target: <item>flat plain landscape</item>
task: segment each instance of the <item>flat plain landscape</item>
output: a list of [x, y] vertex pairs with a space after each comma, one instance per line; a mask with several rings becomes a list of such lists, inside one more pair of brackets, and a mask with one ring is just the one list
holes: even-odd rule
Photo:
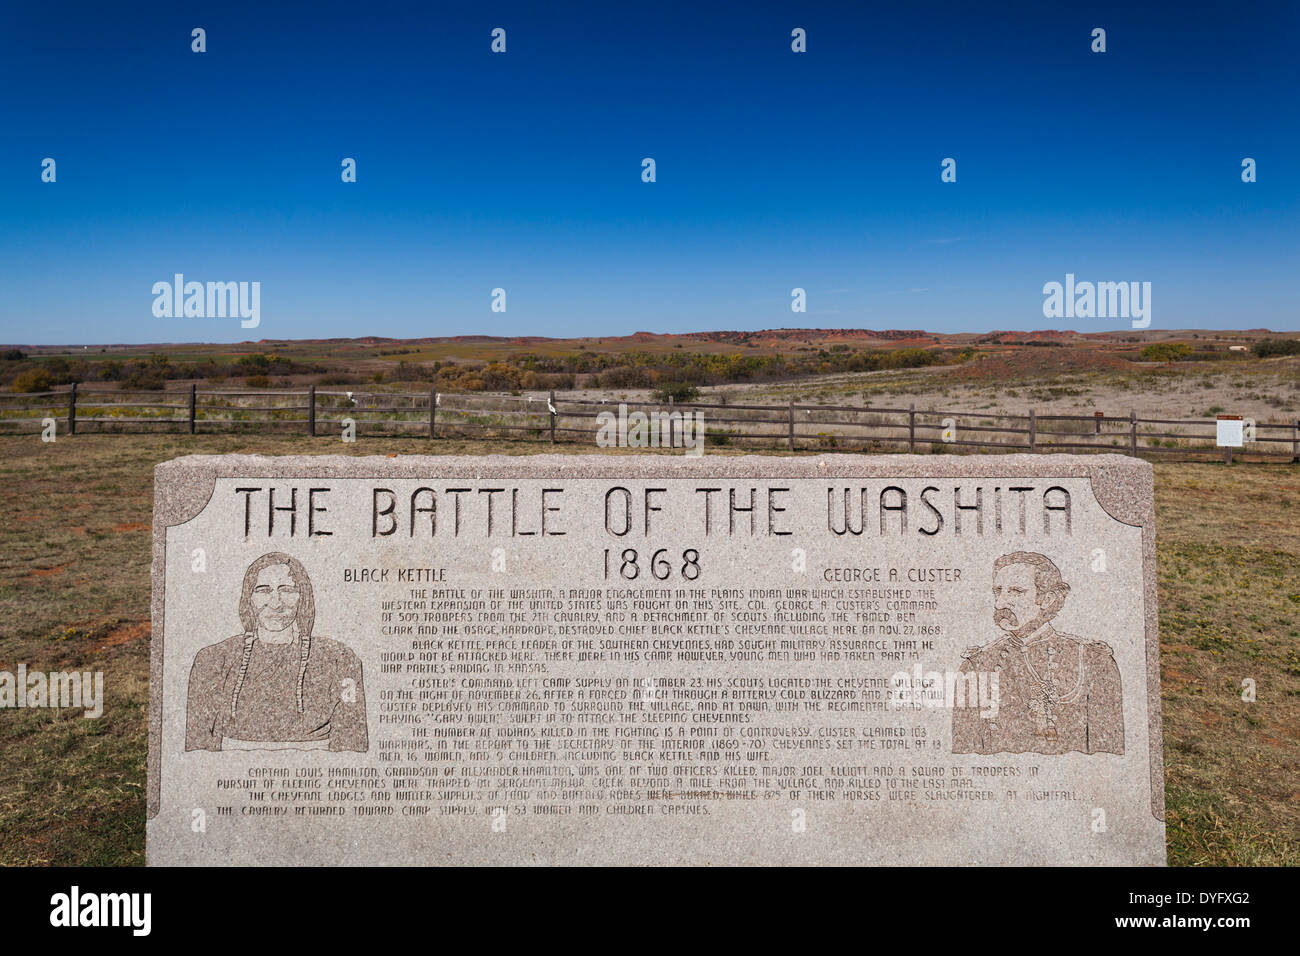
[[1215, 417], [1235, 414], [1259, 426], [1240, 454], [1285, 461], [1300, 456], [1300, 334], [1264, 331], [996, 332], [982, 335], [858, 330], [779, 329], [752, 333], [727, 332], [578, 339], [473, 336], [432, 339], [265, 340], [231, 345], [51, 346], [0, 348], [0, 432], [35, 432], [52, 415], [65, 427], [75, 383], [79, 432], [187, 431], [191, 399], [198, 432], [308, 432], [307, 391], [314, 388], [317, 434], [337, 433], [347, 416], [358, 420], [358, 435], [427, 433], [435, 394], [440, 435], [466, 438], [549, 437], [548, 402], [557, 409], [559, 439], [591, 443], [600, 405], [702, 404], [707, 444], [752, 450], [786, 446], [793, 426], [800, 449], [900, 451], [912, 446], [921, 452], [1000, 451], [1029, 442], [1028, 416], [1037, 415], [1038, 452], [1054, 444], [1124, 452], [1134, 442], [1144, 454], [1215, 456]]
[[[9, 710], [0, 713], [0, 865], [143, 864], [148, 688], [151, 519], [154, 464], [185, 454], [530, 454], [553, 449], [533, 442], [360, 438], [354, 444], [307, 436], [125, 435], [68, 436], [47, 444], [34, 435], [0, 437], [0, 498], [6, 518], [0, 526], [0, 669], [103, 670], [106, 695], [103, 717], [85, 721], [79, 711]], [[1300, 865], [1300, 521], [1300, 465], [1159, 462], [1155, 466], [1161, 650], [1169, 862], [1178, 865]], [[1242, 700], [1242, 681], [1255, 681], [1256, 701]], [[563, 453], [596, 452], [590, 445], [556, 445]]]
[[193, 382], [202, 390], [251, 388], [300, 392], [309, 385], [336, 390], [544, 395], [550, 390], [567, 399], [646, 401], [665, 389], [697, 389], [701, 402], [890, 405], [915, 403], [918, 410], [949, 409], [987, 414], [1076, 414], [1178, 419], [1240, 413], [1261, 423], [1290, 423], [1300, 417], [1300, 334], [1263, 331], [995, 332], [979, 335], [900, 331], [781, 329], [762, 332], [720, 332], [575, 339], [469, 336], [432, 339], [265, 340], [228, 345], [203, 344], [0, 347], [0, 389], [14, 396], [74, 382], [107, 400], [113, 392], [184, 391]]

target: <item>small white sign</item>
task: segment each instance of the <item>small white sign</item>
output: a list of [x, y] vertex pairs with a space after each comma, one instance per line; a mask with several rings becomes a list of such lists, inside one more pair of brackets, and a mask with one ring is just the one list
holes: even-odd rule
[[1217, 445], [1221, 447], [1243, 447], [1243, 421], [1239, 418], [1236, 419], [1217, 419]]

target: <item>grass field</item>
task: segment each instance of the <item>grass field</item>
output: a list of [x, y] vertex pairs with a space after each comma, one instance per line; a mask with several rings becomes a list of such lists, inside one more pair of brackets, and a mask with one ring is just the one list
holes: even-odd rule
[[[552, 446], [529, 443], [362, 439], [349, 446], [327, 438], [107, 435], [67, 438], [45, 445], [34, 436], [0, 437], [0, 669], [103, 670], [106, 706], [100, 720], [83, 720], [79, 711], [0, 710], [0, 864], [143, 864], [147, 724], [152, 480], [154, 463], [184, 454], [236, 452], [290, 454], [538, 453]], [[1156, 464], [1161, 644], [1170, 864], [1183, 865], [1300, 864], [1300, 470], [1296, 465]], [[1247, 677], [1256, 683], [1257, 701], [1243, 703], [1241, 685]], [[590, 446], [560, 445], [557, 452], [593, 452]]]

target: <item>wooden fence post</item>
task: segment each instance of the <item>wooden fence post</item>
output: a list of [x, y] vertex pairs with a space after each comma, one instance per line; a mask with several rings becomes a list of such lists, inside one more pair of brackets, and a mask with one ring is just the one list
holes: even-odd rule
[[553, 390], [549, 392], [548, 403], [548, 408], [550, 416], [550, 443], [555, 444], [557, 409], [555, 405], [555, 394]]
[[1300, 464], [1300, 418], [1293, 421], [1293, 455], [1292, 464]]
[[1030, 407], [1029, 411], [1028, 434], [1028, 439], [1029, 451], [1033, 454], [1036, 450], [1036, 418], [1034, 409]]
[[1131, 410], [1130, 415], [1130, 454], [1137, 457], [1138, 451], [1137, 424], [1136, 414], [1135, 410]]
[[794, 404], [791, 399], [788, 404], [788, 446], [790, 451], [795, 451], [795, 413]]
[[429, 438], [433, 440], [436, 436], [435, 432], [437, 397], [436, 389], [431, 388], [429, 394]]
[[913, 402], [909, 407], [909, 453], [915, 453], [915, 405]]
[[316, 411], [315, 384], [309, 386], [308, 395], [308, 418], [309, 434], [312, 438], [316, 436]]
[[76, 411], [77, 389], [77, 383], [73, 382], [71, 386], [70, 392], [68, 412], [68, 434], [71, 436], [76, 434]]
[[675, 447], [675, 439], [674, 432], [675, 428], [673, 419], [674, 407], [674, 399], [672, 395], [668, 395], [668, 402], [669, 410], [668, 414], [669, 436], [669, 448]]
[[195, 434], [196, 430], [196, 384], [192, 383], [189, 392], [188, 407], [189, 429], [190, 434]]

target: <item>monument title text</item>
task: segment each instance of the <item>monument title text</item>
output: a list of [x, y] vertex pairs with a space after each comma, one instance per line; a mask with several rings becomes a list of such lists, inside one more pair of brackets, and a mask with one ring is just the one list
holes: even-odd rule
[[[629, 487], [614, 483], [599, 489], [594, 500], [590, 488], [553, 487], [500, 485], [471, 487], [421, 485], [407, 492], [377, 483], [368, 489], [365, 519], [371, 539], [497, 538], [560, 537], [593, 531], [590, 525], [598, 520], [611, 538], [696, 535], [706, 538], [819, 534], [837, 536], [1071, 534], [1071, 494], [1058, 484], [993, 485], [939, 484], [930, 482], [826, 483], [817, 508], [792, 508], [795, 491], [791, 486], [680, 481], [671, 486]], [[351, 519], [340, 516], [339, 491], [327, 482], [306, 485], [274, 483], [236, 486], [233, 492], [241, 497], [244, 538], [324, 537], [359, 531]]]

